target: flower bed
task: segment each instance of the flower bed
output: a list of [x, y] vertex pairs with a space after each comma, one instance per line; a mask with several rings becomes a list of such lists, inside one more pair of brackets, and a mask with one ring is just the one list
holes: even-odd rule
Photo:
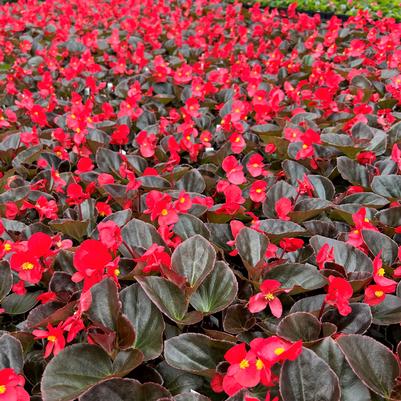
[[373, 20], [363, 12], [344, 21], [297, 13], [292, 5], [286, 15], [254, 5], [248, 8], [215, 0], [182, 1], [70, 0], [40, 2], [35, 0], [0, 6], [0, 174], [0, 304], [0, 401], [100, 401], [269, 401], [377, 401], [400, 400], [401, 308], [401, 112], [401, 25], [390, 19]]
[[263, 0], [259, 3], [269, 7], [287, 7], [295, 3], [297, 4], [299, 9], [307, 10], [313, 12], [348, 15], [356, 15], [359, 11], [368, 12], [376, 18], [387, 17], [394, 18], [400, 21], [401, 15], [401, 9], [400, 2], [396, 0], [379, 0], [375, 1], [367, 0], [334, 0], [328, 1], [296, 0]]

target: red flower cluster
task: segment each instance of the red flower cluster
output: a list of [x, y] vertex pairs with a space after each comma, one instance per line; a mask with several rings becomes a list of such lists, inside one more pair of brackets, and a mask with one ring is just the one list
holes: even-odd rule
[[256, 386], [260, 383], [267, 387], [273, 386], [278, 379], [272, 372], [272, 367], [277, 363], [281, 363], [287, 360], [295, 360], [302, 351], [302, 341], [291, 343], [276, 336], [266, 338], [258, 338], [251, 341], [249, 351], [245, 343], [238, 344], [231, 348], [224, 356], [225, 360], [230, 364], [225, 375], [217, 374], [212, 381], [212, 387], [214, 391], [219, 392], [223, 391], [229, 395], [233, 395], [243, 388], [251, 388]]
[[25, 380], [23, 376], [16, 373], [13, 369], [9, 368], [5, 368], [0, 370], [0, 401], [29, 401], [30, 397], [28, 393], [24, 388]]

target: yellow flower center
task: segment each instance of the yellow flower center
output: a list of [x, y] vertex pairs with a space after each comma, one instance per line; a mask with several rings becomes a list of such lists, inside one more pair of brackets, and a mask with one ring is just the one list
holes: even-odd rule
[[283, 347], [279, 347], [274, 350], [275, 355], [279, 356], [280, 355], [285, 352], [285, 349]]
[[256, 193], [260, 193], [263, 191], [259, 188], [255, 190]]
[[235, 140], [236, 143], [240, 142], [240, 137], [236, 137]]
[[357, 229], [353, 231], [354, 234], [358, 234], [361, 232]]
[[179, 201], [181, 203], [185, 203], [185, 198], [183, 197], [181, 197]]
[[55, 342], [56, 340], [56, 336], [52, 335], [49, 335], [47, 338], [47, 340], [51, 342]]
[[239, 365], [241, 369], [245, 369], [249, 367], [249, 361], [245, 359], [243, 359], [240, 363], [240, 365]]
[[264, 365], [263, 361], [261, 359], [257, 359], [256, 363], [256, 367], [258, 371], [259, 370], [263, 369]]
[[368, 220], [370, 219], [366, 218], [365, 217], [364, 222], [368, 223], [370, 221]]
[[375, 290], [374, 295], [378, 298], [379, 298], [383, 296], [384, 294], [384, 292], [380, 290], [376, 291]]
[[6, 251], [10, 251], [12, 248], [11, 244], [7, 243], [5, 244], [4, 245], [4, 250]]
[[32, 263], [28, 262], [24, 262], [22, 265], [22, 269], [25, 270], [31, 270], [35, 267], [34, 266]]
[[166, 216], [168, 214], [168, 210], [167, 209], [163, 209], [161, 212], [161, 215]]
[[308, 147], [308, 145], [304, 144], [302, 146], [303, 149], [307, 149]]
[[7, 390], [7, 389], [5, 385], [0, 385], [0, 394], [4, 394]]
[[274, 294], [272, 293], [268, 293], [265, 295], [265, 299], [269, 301], [273, 301], [275, 298]]
[[377, 273], [379, 276], [384, 276], [385, 272], [384, 268], [380, 268]]
[[120, 275], [120, 271], [118, 268], [114, 270], [114, 272], [115, 276], [119, 276]]

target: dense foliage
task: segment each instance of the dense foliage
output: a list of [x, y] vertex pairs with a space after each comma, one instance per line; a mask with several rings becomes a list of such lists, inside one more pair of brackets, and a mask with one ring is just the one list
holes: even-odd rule
[[99, 401], [258, 401], [387, 401], [400, 399], [401, 313], [401, 73], [401, 25], [390, 19], [373, 20], [362, 12], [344, 22], [335, 17], [325, 22], [289, 8], [286, 16], [274, 10], [223, 3], [218, 0], [155, 1], [95, 0], [22, 1], [0, 6], [0, 237], [0, 329], [0, 401]]
[[[376, 18], [381, 18], [382, 16], [396, 18], [394, 19], [401, 20], [401, 8], [399, 0], [332, 0], [329, 1], [321, 0], [262, 0], [261, 4], [271, 7], [287, 7], [295, 2], [301, 10], [319, 12], [346, 15], [356, 15], [360, 9], [361, 10], [369, 13]], [[248, 0], [247, 3], [252, 3]]]

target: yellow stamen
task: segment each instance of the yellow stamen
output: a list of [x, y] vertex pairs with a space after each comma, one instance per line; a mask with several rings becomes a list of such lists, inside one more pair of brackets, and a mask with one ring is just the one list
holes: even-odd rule
[[256, 363], [256, 367], [258, 371], [259, 370], [263, 369], [264, 365], [263, 361], [261, 359], [257, 359]]
[[115, 269], [114, 272], [115, 276], [119, 276], [121, 272], [120, 271], [119, 269]]
[[385, 272], [384, 268], [380, 268], [380, 270], [379, 268], [377, 274], [380, 276], [384, 276]]
[[274, 350], [275, 355], [279, 356], [280, 355], [285, 352], [285, 349], [281, 347], [277, 348]]
[[7, 243], [5, 244], [4, 245], [4, 250], [6, 251], [10, 251], [12, 248], [11, 244]]
[[0, 385], [0, 394], [4, 394], [7, 390], [7, 389], [5, 385]]
[[57, 338], [55, 338], [57, 337], [53, 335], [49, 335], [47, 338], [47, 340], [51, 342], [55, 342]]
[[380, 290], [376, 291], [375, 290], [374, 295], [378, 298], [379, 298], [383, 296], [384, 294], [384, 292]]
[[249, 361], [245, 359], [243, 359], [240, 363], [240, 365], [239, 365], [241, 369], [245, 369], [249, 367]]
[[168, 210], [167, 209], [163, 209], [161, 212], [161, 215], [166, 216], [168, 214]]
[[34, 264], [33, 264], [29, 262], [24, 262], [22, 265], [22, 269], [25, 270], [32, 270], [34, 268]]
[[270, 293], [268, 293], [265, 295], [265, 299], [269, 301], [271, 301], [275, 299], [275, 298], [274, 294]]

